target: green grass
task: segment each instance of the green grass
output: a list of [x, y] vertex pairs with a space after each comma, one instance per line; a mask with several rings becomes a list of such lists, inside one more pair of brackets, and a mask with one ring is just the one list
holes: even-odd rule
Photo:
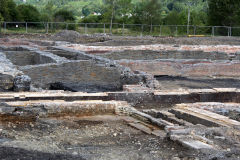
[[[176, 27], [166, 26], [162, 26], [160, 30], [160, 26], [154, 26], [151, 32], [151, 28], [145, 26], [142, 31], [142, 26], [138, 26], [126, 25], [124, 29], [123, 29], [122, 25], [115, 26], [114, 25], [112, 29], [112, 33], [113, 35], [134, 36], [142, 36], [140, 35], [147, 36], [187, 36], [187, 31], [186, 27], [178, 27], [176, 30]], [[81, 34], [89, 34], [104, 33], [109, 34], [110, 32], [109, 25], [106, 25], [105, 30], [103, 24], [99, 24], [94, 26], [89, 24], [87, 28], [86, 29], [84, 24], [79, 24], [75, 26], [75, 30]], [[30, 33], [45, 33], [48, 31], [44, 28], [46, 27], [42, 25], [40, 26], [28, 26], [27, 33], [25, 26], [19, 26], [19, 28], [13, 27], [8, 27], [6, 30], [2, 28], [2, 32], [5, 33], [12, 34], [17, 33], [21, 34]], [[57, 24], [59, 25], [53, 24], [55, 25], [49, 25], [48, 33], [53, 33], [53, 34], [66, 29], [66, 25], [64, 24]], [[208, 28], [197, 28], [196, 33], [196, 35], [211, 35], [211, 30]], [[192, 35], [194, 34], [194, 28], [189, 28], [189, 34]]]

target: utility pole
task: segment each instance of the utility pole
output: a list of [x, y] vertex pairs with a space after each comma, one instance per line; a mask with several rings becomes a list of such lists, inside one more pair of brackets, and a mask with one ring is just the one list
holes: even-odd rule
[[189, 30], [190, 18], [191, 14], [190, 16], [190, 5], [188, 5], [188, 16], [187, 29], [187, 33], [189, 36]]
[[192, 8], [189, 8], [193, 5], [194, 5], [195, 2], [193, 2], [189, 1], [185, 4], [188, 5], [188, 18], [187, 22], [188, 20], [187, 25], [187, 34], [189, 34], [190, 18], [191, 18], [191, 10], [190, 9]]
[[112, 33], [113, 21], [114, 16], [115, 12], [114, 14], [115, 10], [115, 0], [113, 0], [112, 5], [112, 12], [110, 26], [110, 33]]

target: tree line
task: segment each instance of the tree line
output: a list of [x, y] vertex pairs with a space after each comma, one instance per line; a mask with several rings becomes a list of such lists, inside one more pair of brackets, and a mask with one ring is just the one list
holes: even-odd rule
[[[58, 7], [51, 1], [47, 2], [41, 9], [29, 4], [17, 4], [12, 0], [0, 0], [0, 21], [31, 22], [41, 22], [39, 21], [47, 22], [51, 21], [62, 22], [71, 22], [94, 23], [117, 23], [132, 24], [167, 25], [187, 25], [188, 23], [191, 25], [199, 25], [236, 26], [240, 26], [240, 0], [160, 0], [101, 0], [97, 6], [93, 4], [93, 1], [89, 1], [89, 4], [82, 7], [81, 13], [76, 13], [70, 9]], [[65, 1], [58, 1], [60, 7]]]

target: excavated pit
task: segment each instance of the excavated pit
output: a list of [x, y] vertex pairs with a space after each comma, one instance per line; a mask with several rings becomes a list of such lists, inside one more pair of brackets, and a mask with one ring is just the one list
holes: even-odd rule
[[109, 68], [99, 65], [91, 61], [86, 61], [80, 60], [82, 61], [67, 62], [59, 64], [49, 64], [38, 66], [29, 66], [18, 68], [26, 74], [30, 76], [34, 85], [38, 88], [49, 89], [47, 88], [53, 89], [68, 90], [72, 91], [95, 92], [121, 90], [122, 86], [121, 81], [121, 73], [117, 69], [109, 67]]
[[21, 66], [32, 65], [36, 65], [50, 63], [56, 63], [56, 61], [50, 57], [39, 54], [35, 52], [25, 51], [7, 51], [9, 52], [4, 52], [6, 56], [14, 65]]
[[[240, 104], [239, 55], [239, 46], [202, 46], [170, 45], [160, 45], [142, 41], [125, 41], [119, 45], [117, 41], [83, 45], [79, 44], [72, 44], [64, 42], [49, 42], [33, 40], [30, 47], [17, 46], [13, 47], [0, 47], [1, 53], [1, 60], [7, 68], [2, 71], [1, 87], [8, 85], [0, 95], [0, 136], [0, 159], [13, 159], [25, 157], [25, 159], [145, 159], [153, 160], [168, 159], [212, 159], [240, 159], [240, 129], [239, 108]], [[9, 87], [24, 86], [28, 82], [32, 85], [23, 92], [7, 92]], [[5, 83], [8, 76], [14, 83]], [[31, 79], [31, 83], [26, 80], [25, 75]]]
[[8, 65], [14, 66], [15, 69], [20, 73], [29, 76], [31, 80], [33, 88], [39, 89], [62, 90], [77, 92], [77, 91], [88, 92], [96, 92], [117, 91], [121, 91], [124, 84], [132, 84], [137, 83], [145, 80], [144, 75], [138, 75], [132, 72], [128, 69], [122, 66], [116, 64], [106, 59], [92, 57], [84, 53], [80, 52], [76, 52], [65, 50], [59, 49], [55, 53], [56, 49], [52, 50], [41, 51], [35, 48], [21, 47], [9, 48], [5, 47], [3, 53], [6, 57], [3, 57], [9, 61]]

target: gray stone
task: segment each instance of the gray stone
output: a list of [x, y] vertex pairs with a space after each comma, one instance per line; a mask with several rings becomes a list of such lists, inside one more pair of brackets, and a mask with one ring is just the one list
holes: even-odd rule
[[1, 74], [0, 72], [0, 91], [12, 90], [11, 89], [13, 88], [14, 84], [13, 79], [14, 79], [12, 75], [5, 74]]
[[29, 76], [25, 75], [20, 75], [22, 76], [16, 76], [14, 79], [14, 91], [20, 92], [25, 91], [29, 91], [30, 89], [31, 82], [31, 78]]
[[207, 144], [197, 140], [180, 140], [182, 145], [187, 147], [191, 149], [197, 149], [195, 150], [204, 149], [214, 149], [212, 145]]

